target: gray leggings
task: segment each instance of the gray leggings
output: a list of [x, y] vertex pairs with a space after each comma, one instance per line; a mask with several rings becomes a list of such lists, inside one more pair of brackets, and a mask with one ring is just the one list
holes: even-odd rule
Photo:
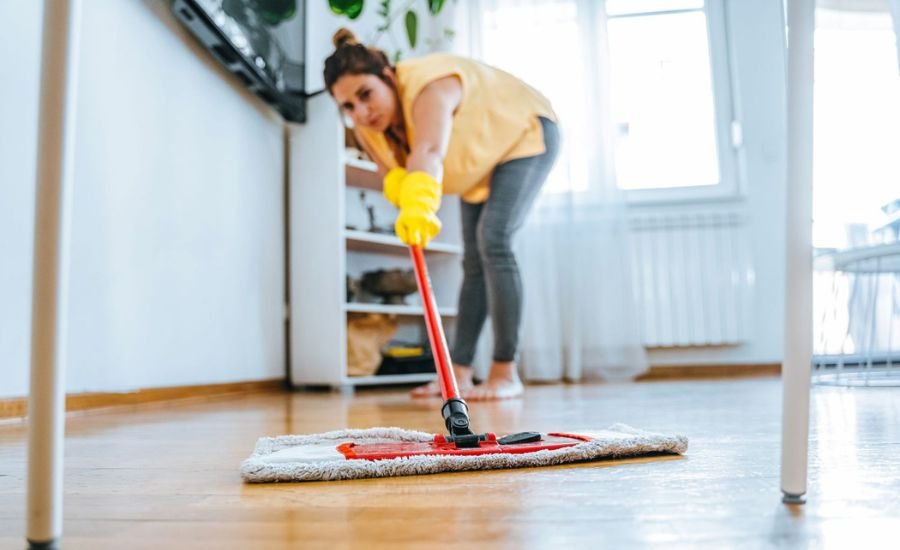
[[541, 117], [546, 151], [541, 155], [508, 161], [495, 167], [491, 177], [489, 199], [485, 202], [476, 204], [461, 202], [461, 214], [464, 249], [463, 262], [464, 277], [459, 297], [456, 336], [451, 355], [455, 365], [472, 366], [477, 340], [489, 312], [491, 317], [494, 340], [493, 360], [500, 362], [513, 361], [517, 359], [522, 307], [522, 284], [518, 266], [512, 248], [514, 235], [522, 225], [552, 166], [559, 148], [559, 133], [557, 124]]

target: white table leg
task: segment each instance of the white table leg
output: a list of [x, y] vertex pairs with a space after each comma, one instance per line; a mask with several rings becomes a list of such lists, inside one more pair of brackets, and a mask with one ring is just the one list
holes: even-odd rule
[[813, 146], [813, 66], [814, 0], [788, 0], [788, 57], [787, 102], [788, 123], [787, 188], [785, 331], [783, 373], [783, 399], [781, 489], [786, 503], [802, 503], [807, 489], [810, 384], [813, 341], [812, 328], [812, 168]]
[[43, 29], [34, 254], [30, 399], [28, 407], [28, 455], [27, 538], [31, 548], [58, 548], [62, 529], [63, 453], [65, 413], [65, 354], [69, 225], [68, 211], [71, 203], [75, 87], [79, 0], [44, 0]]

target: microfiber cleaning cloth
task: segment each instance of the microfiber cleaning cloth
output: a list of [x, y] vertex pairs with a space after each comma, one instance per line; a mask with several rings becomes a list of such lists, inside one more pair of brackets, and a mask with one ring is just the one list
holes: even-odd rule
[[602, 459], [611, 459], [663, 453], [682, 454], [687, 451], [687, 437], [680, 435], [667, 435], [639, 430], [623, 424], [616, 424], [604, 430], [541, 434], [532, 431], [507, 438], [532, 434], [534, 438], [513, 441], [493, 438], [472, 449], [458, 449], [451, 443], [446, 443], [443, 436], [397, 428], [377, 428], [335, 431], [314, 435], [295, 435], [259, 438], [252, 455], [241, 464], [241, 474], [244, 481], [254, 483], [335, 480], [431, 474], [445, 472], [546, 466]]

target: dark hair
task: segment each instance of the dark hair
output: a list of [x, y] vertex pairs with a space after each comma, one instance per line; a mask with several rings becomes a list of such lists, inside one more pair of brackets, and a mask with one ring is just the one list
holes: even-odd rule
[[387, 82], [387, 78], [384, 73], [384, 68], [392, 68], [387, 56], [383, 51], [373, 47], [368, 47], [360, 43], [352, 31], [341, 27], [333, 36], [332, 40], [336, 50], [326, 59], [323, 73], [326, 89], [330, 92], [333, 85], [340, 77], [346, 74], [372, 74]]

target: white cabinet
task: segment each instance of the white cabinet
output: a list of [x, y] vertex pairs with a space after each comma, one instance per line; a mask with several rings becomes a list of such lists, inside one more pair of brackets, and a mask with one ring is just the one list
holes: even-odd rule
[[[308, 101], [308, 123], [288, 127], [289, 237], [290, 368], [292, 385], [340, 386], [428, 381], [434, 378], [435, 374], [380, 375], [353, 377], [347, 375], [347, 313], [359, 312], [396, 314], [399, 323], [397, 338], [405, 342], [415, 341], [427, 345], [422, 306], [418, 293], [407, 296], [405, 305], [387, 305], [379, 303], [347, 302], [346, 276], [358, 279], [363, 272], [376, 269], [413, 268], [408, 249], [388, 230], [397, 212], [381, 195], [381, 181], [372, 162], [346, 158], [343, 129], [331, 97], [323, 94]], [[452, 342], [457, 295], [462, 276], [458, 197], [445, 197], [439, 215], [444, 227], [439, 237], [427, 246], [426, 257], [435, 295], [448, 338]], [[369, 232], [373, 214], [376, 226], [384, 232]]]

